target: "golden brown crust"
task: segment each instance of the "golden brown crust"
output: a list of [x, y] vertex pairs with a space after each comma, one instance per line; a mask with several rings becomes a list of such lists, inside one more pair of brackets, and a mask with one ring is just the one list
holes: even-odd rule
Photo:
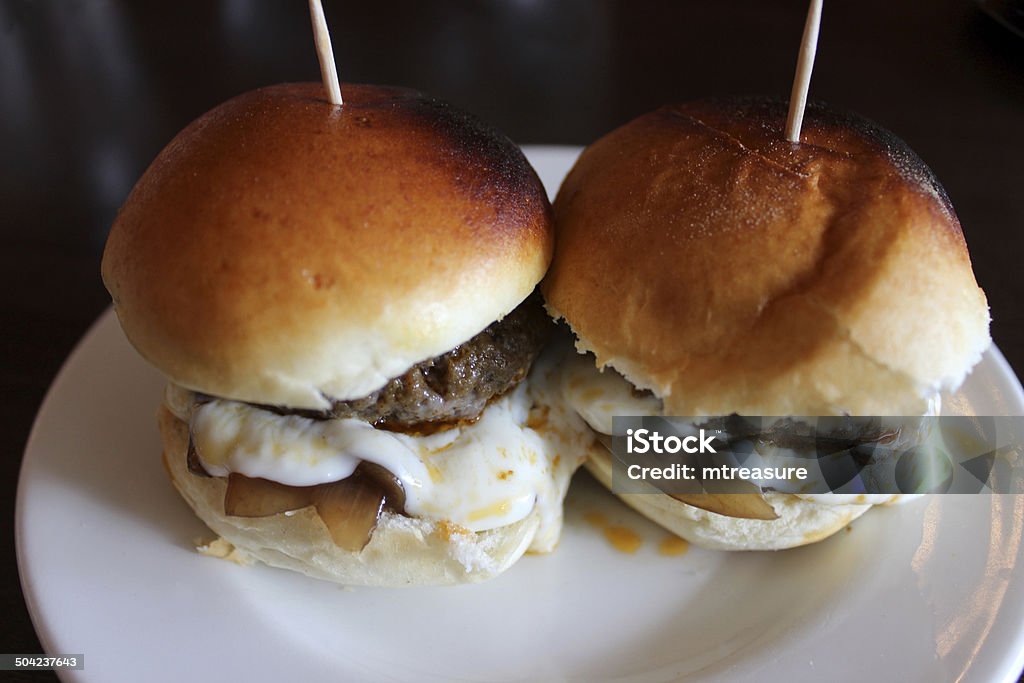
[[249, 91], [195, 120], [164, 149], [139, 181], [115, 221], [104, 253], [103, 276], [128, 337], [141, 353], [180, 385], [230, 398], [308, 408], [325, 408], [321, 393], [342, 399], [363, 396], [415, 363], [448, 350], [512, 310], [541, 279], [551, 252], [550, 208], [539, 180], [516, 145], [473, 119], [419, 93], [405, 89], [344, 85], [345, 105], [339, 109], [327, 103], [318, 84], [287, 84]]
[[781, 103], [761, 100], [709, 101], [665, 107], [617, 129], [589, 147], [564, 182], [555, 203], [557, 234], [555, 259], [542, 287], [551, 313], [565, 318], [600, 365], [611, 364], [635, 383], [663, 396], [668, 414], [920, 414], [936, 389], [957, 386], [989, 343], [987, 304], [975, 281], [960, 227], [944, 192], [921, 161], [897, 139], [872, 124], [813, 105], [807, 110], [800, 146], [782, 140], [786, 109]]

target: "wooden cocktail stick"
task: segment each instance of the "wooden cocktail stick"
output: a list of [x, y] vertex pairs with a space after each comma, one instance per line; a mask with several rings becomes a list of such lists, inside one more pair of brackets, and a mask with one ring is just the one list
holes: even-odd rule
[[816, 50], [822, 9], [823, 0], [811, 0], [805, 24], [797, 66], [790, 99], [785, 135], [787, 140], [794, 143], [799, 143], [802, 123]]
[[343, 101], [329, 33], [323, 9], [321, 0], [309, 0], [309, 5], [316, 48], [320, 65], [322, 80], [329, 99], [332, 104], [341, 106]]

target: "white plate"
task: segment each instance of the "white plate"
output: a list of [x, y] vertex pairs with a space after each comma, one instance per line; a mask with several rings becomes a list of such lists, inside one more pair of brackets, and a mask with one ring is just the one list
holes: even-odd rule
[[[693, 549], [679, 557], [657, 552], [665, 533], [624, 508], [588, 478], [578, 477], [570, 496], [564, 538], [553, 556], [528, 556], [500, 578], [481, 585], [422, 589], [346, 589], [261, 566], [247, 568], [197, 555], [192, 541], [209, 535], [170, 486], [162, 470], [154, 414], [161, 395], [162, 379], [130, 349], [109, 311], [84, 338], [56, 379], [40, 411], [25, 454], [17, 501], [17, 541], [23, 587], [41, 640], [49, 653], [85, 653], [86, 670], [66, 673], [66, 680], [112, 683], [120, 681], [534, 680], [922, 680], [1015, 680], [1024, 662], [1024, 577], [1021, 558], [1024, 496], [938, 496], [903, 507], [874, 510], [826, 543], [779, 553], [727, 554]], [[1024, 414], [1022, 389], [1001, 355], [993, 348], [966, 383], [959, 407], [983, 414]], [[597, 511], [640, 534], [644, 544], [632, 555], [615, 550], [584, 515]], [[569, 148], [530, 148], [528, 152], [548, 186], [554, 188], [578, 152]]]

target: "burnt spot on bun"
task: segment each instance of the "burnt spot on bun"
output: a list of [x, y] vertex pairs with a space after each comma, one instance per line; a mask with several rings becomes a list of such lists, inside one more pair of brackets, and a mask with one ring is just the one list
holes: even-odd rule
[[493, 207], [503, 221], [518, 222], [525, 220], [540, 207], [547, 207], [546, 195], [540, 182], [518, 145], [506, 136], [475, 116], [444, 101], [415, 91], [406, 90], [402, 105], [395, 113], [413, 128], [421, 127], [430, 133], [436, 144], [425, 151], [432, 162], [448, 169], [460, 169], [452, 175], [460, 189], [473, 201], [486, 203]]
[[783, 138], [789, 102], [779, 98], [760, 96], [723, 98], [710, 98], [689, 103], [664, 106], [657, 114], [688, 118], [731, 135], [750, 150], [797, 173], [802, 173], [807, 164], [819, 155], [838, 156], [878, 155], [888, 162], [887, 172], [895, 174], [912, 190], [935, 200], [935, 205], [952, 224], [959, 225], [947, 193], [932, 170], [903, 140], [889, 130], [869, 119], [853, 112], [836, 108], [821, 101], [810, 101], [806, 106], [800, 144], [790, 143]]

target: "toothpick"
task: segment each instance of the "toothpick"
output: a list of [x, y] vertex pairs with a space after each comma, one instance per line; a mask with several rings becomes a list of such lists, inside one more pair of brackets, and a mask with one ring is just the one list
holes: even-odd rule
[[329, 99], [332, 104], [339, 106], [343, 104], [342, 96], [334, 58], [332, 45], [321, 0], [309, 0], [309, 5], [316, 48], [320, 65], [322, 80]]
[[811, 0], [805, 24], [796, 72], [792, 88], [786, 127], [786, 138], [789, 142], [800, 143], [800, 134], [817, 44], [823, 0]]

